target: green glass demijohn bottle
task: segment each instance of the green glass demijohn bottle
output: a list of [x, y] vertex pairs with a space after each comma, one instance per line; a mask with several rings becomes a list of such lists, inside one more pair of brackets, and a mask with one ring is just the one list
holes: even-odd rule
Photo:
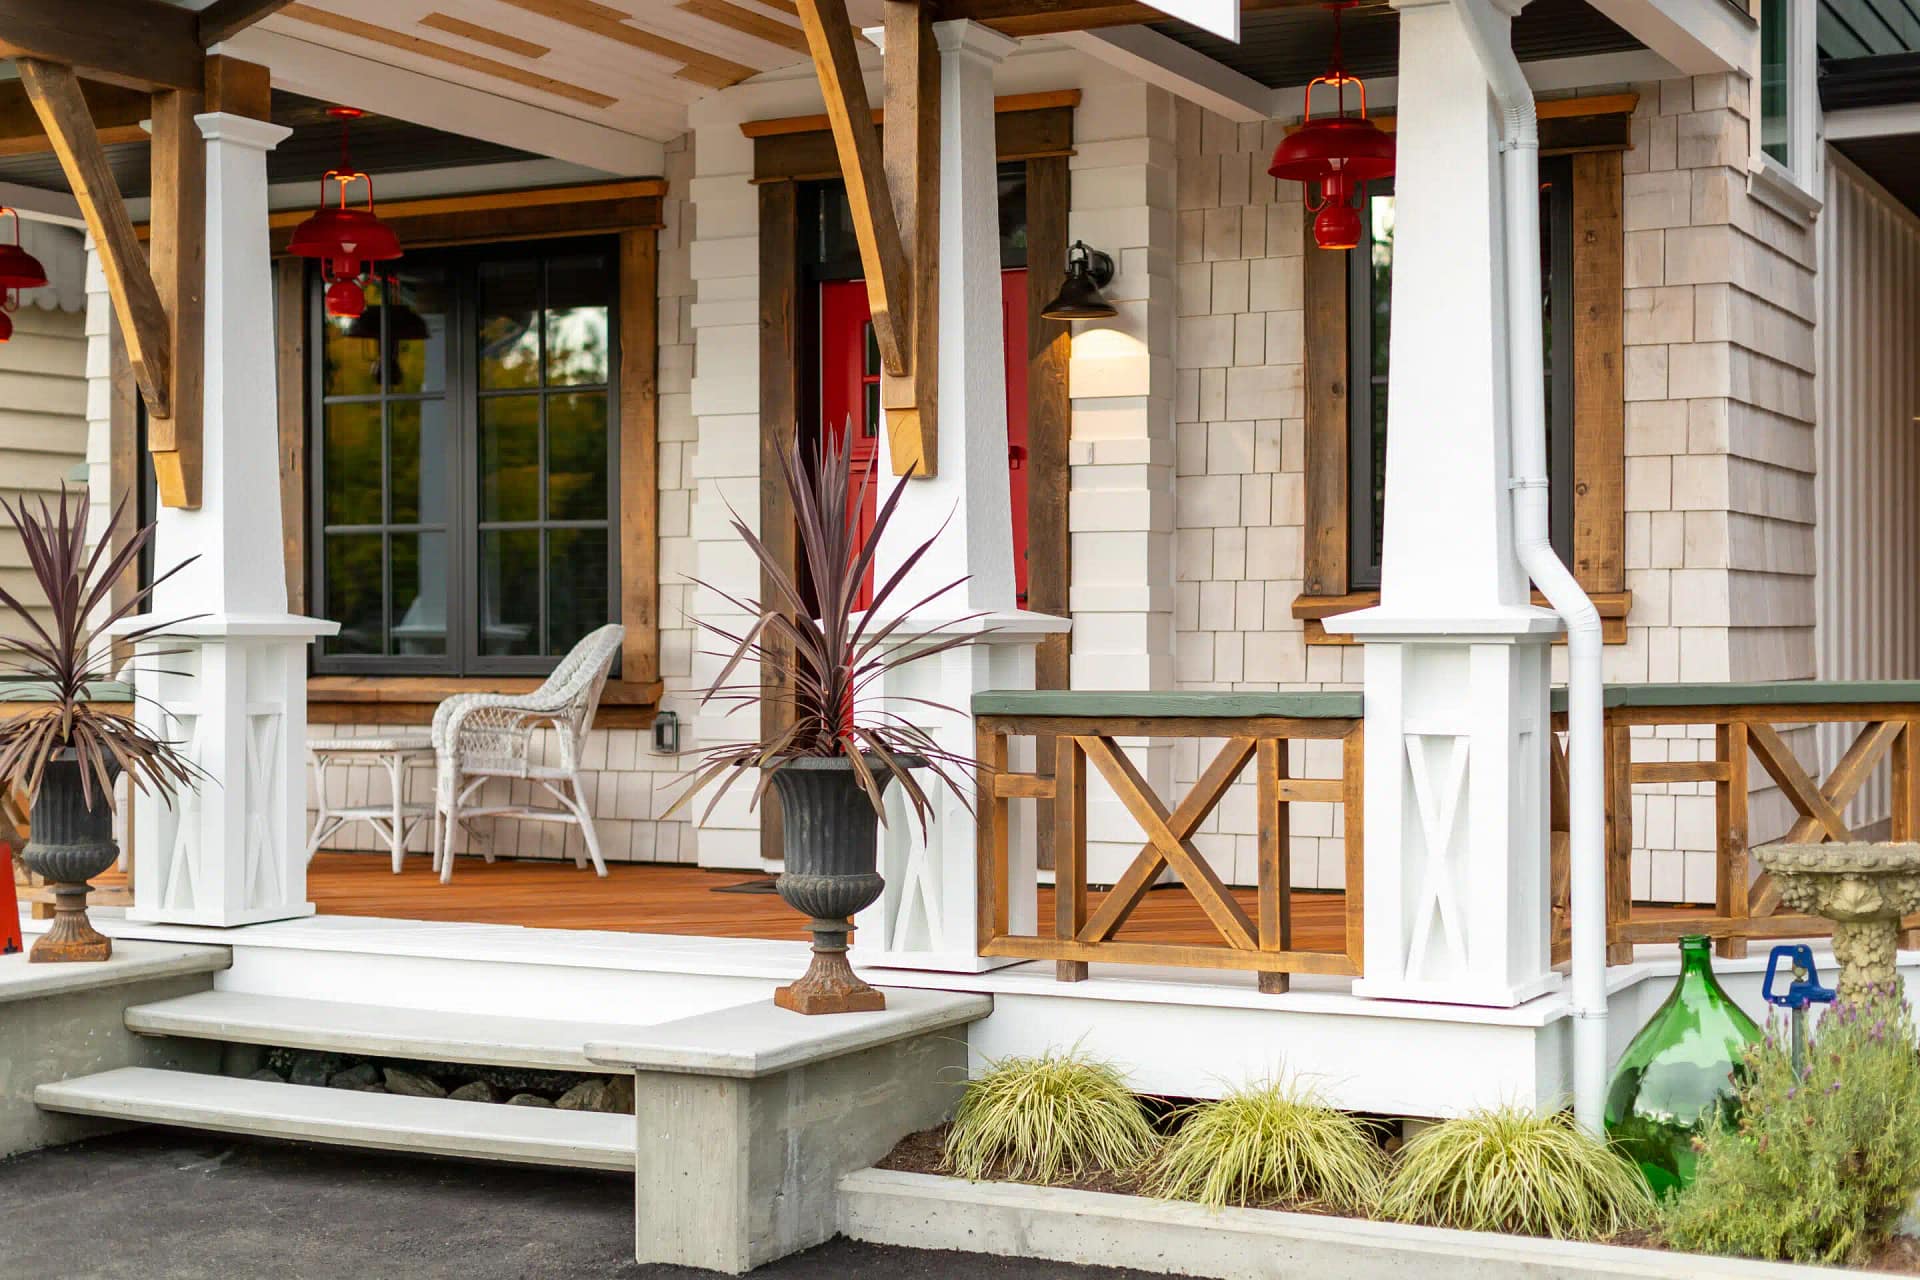
[[1692, 1140], [1712, 1125], [1737, 1118], [1736, 1082], [1744, 1073], [1744, 1050], [1761, 1039], [1760, 1027], [1723, 991], [1712, 971], [1709, 938], [1695, 935], [1681, 938], [1681, 971], [1670, 995], [1630, 1043], [1610, 1080], [1605, 1117], [1606, 1132], [1640, 1168], [1656, 1195], [1664, 1197], [1692, 1182], [1696, 1159]]

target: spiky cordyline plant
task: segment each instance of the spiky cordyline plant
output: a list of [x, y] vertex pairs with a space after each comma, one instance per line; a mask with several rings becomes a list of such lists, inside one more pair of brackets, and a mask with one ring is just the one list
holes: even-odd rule
[[[109, 629], [144, 606], [156, 586], [191, 561], [184, 561], [115, 605], [111, 599], [114, 584], [134, 566], [154, 527], [137, 527], [117, 550], [109, 549], [125, 508], [124, 499], [92, 554], [86, 550], [85, 500], [71, 501], [64, 486], [54, 508], [41, 498], [36, 511], [0, 500], [0, 505], [20, 537], [35, 580], [46, 600], [51, 626], [44, 625], [22, 600], [0, 587], [0, 605], [21, 624], [22, 635], [0, 637], [0, 666], [46, 687], [51, 697], [46, 707], [0, 723], [0, 779], [20, 781], [30, 794], [36, 792], [47, 763], [69, 750], [80, 767], [83, 799], [90, 809], [95, 786], [114, 804], [111, 767], [127, 774], [135, 786], [169, 799], [200, 773], [172, 744], [143, 730], [131, 719], [98, 710], [88, 698], [88, 684], [111, 679]], [[131, 642], [158, 633], [170, 624], [157, 623], [119, 633], [120, 640]]]
[[[670, 814], [702, 788], [720, 780], [707, 811], [752, 767], [761, 770], [755, 805], [783, 764], [805, 758], [843, 757], [883, 822], [882, 788], [889, 778], [897, 784], [923, 830], [934, 804], [910, 770], [925, 766], [965, 802], [970, 790], [962, 781], [978, 763], [943, 748], [929, 732], [894, 711], [869, 705], [861, 695], [902, 665], [971, 643], [975, 637], [960, 636], [930, 643], [906, 627], [913, 612], [960, 586], [965, 577], [948, 582], [889, 617], [884, 608], [939, 538], [946, 524], [911, 550], [876, 589], [865, 611], [855, 609], [879, 543], [906, 488], [903, 482], [885, 497], [865, 538], [845, 513], [865, 505], [871, 471], [853, 489], [850, 428], [842, 433], [824, 432], [812, 468], [803, 459], [797, 438], [780, 460], [794, 512], [798, 562], [806, 568], [815, 600], [809, 602], [793, 574], [735, 513], [731, 526], [756, 557], [770, 590], [765, 600], [743, 600], [710, 584], [694, 580], [754, 619], [742, 634], [703, 618], [693, 619], [698, 627], [731, 647], [714, 685], [701, 698], [741, 707], [771, 702], [792, 708], [790, 720], [761, 741], [721, 744], [704, 753]], [[759, 684], [728, 684], [734, 672], [748, 659], [783, 676], [779, 693], [770, 693]], [[955, 709], [925, 699], [892, 699], [952, 715]]]

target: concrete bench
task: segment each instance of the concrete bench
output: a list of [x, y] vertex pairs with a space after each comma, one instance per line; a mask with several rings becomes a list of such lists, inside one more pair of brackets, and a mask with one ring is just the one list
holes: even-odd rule
[[586, 1057], [599, 1065], [633, 1070], [636, 1102], [636, 1257], [640, 1263], [671, 1263], [739, 1274], [835, 1235], [837, 1182], [843, 1174], [872, 1165], [907, 1135], [949, 1118], [967, 1069], [965, 1026], [992, 1012], [989, 996], [888, 988], [883, 1012], [807, 1017], [759, 1001], [658, 1025], [641, 1038], [586, 1045]]

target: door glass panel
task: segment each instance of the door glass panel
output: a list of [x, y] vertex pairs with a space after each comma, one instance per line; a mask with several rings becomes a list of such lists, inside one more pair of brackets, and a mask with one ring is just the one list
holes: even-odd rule
[[527, 388], [539, 385], [540, 337], [539, 322], [540, 264], [536, 259], [483, 263], [480, 268], [479, 383], [483, 389]]
[[415, 533], [394, 533], [390, 538], [391, 595], [395, 605], [391, 633], [392, 651], [399, 655], [439, 655], [446, 651], [446, 610], [445, 587], [450, 570], [446, 552], [446, 534], [438, 532]]
[[549, 385], [596, 385], [608, 382], [608, 307], [611, 266], [603, 254], [554, 258], [548, 265], [548, 294], [546, 315], [546, 380]]
[[327, 616], [341, 625], [338, 635], [329, 639], [329, 651], [346, 654], [377, 654], [384, 653], [382, 535], [375, 533], [357, 534], [330, 534], [325, 538], [324, 557], [326, 568], [325, 588]]
[[604, 392], [559, 394], [548, 398], [548, 520], [604, 519], [607, 514], [608, 454], [607, 398]]
[[497, 656], [539, 653], [540, 548], [541, 534], [536, 530], [482, 531], [479, 541], [478, 573], [480, 625], [479, 648], [482, 655]]
[[389, 438], [391, 505], [390, 520], [396, 524], [441, 524], [446, 521], [448, 448], [445, 404], [439, 400], [393, 402], [389, 408]]
[[484, 522], [528, 522], [540, 519], [539, 396], [487, 396], [480, 401], [479, 483], [480, 495], [480, 519]]
[[327, 525], [376, 525], [381, 523], [382, 499], [382, 448], [381, 407], [377, 401], [339, 404], [327, 407], [323, 421], [323, 463], [325, 482], [322, 517]]
[[328, 396], [351, 396], [376, 395], [382, 390], [378, 343], [367, 339], [364, 316], [356, 329], [356, 321], [325, 314], [322, 327], [323, 364], [322, 381], [324, 394]]
[[409, 394], [435, 394], [445, 391], [449, 331], [448, 288], [445, 270], [439, 266], [408, 267], [394, 271], [385, 290], [385, 334], [389, 353], [388, 368], [389, 390]]
[[554, 529], [548, 534], [549, 554], [547, 577], [549, 596], [549, 630], [547, 652], [563, 654], [593, 629], [605, 623], [609, 615], [608, 581], [609, 577], [607, 531], [597, 529]]

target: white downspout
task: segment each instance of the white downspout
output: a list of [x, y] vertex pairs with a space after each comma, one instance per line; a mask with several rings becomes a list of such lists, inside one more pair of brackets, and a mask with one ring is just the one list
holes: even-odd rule
[[1571, 975], [1574, 1022], [1574, 1102], [1577, 1121], [1590, 1132], [1601, 1132], [1609, 1057], [1607, 1035], [1603, 694], [1601, 622], [1593, 603], [1551, 547], [1539, 251], [1538, 125], [1533, 95], [1502, 24], [1496, 25], [1488, 0], [1453, 0], [1502, 110], [1505, 237], [1508, 307], [1511, 479], [1516, 552], [1529, 577], [1564, 621], [1568, 633]]

